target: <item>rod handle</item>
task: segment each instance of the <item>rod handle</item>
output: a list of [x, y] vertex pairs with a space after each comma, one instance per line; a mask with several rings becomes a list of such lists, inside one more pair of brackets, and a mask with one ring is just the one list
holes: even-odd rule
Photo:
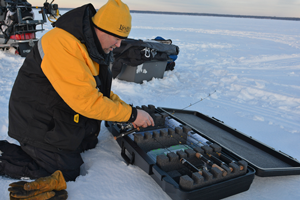
[[216, 164], [213, 164], [212, 167], [216, 167], [217, 168], [221, 171], [223, 176], [226, 176], [227, 174], [227, 172], [222, 168]]

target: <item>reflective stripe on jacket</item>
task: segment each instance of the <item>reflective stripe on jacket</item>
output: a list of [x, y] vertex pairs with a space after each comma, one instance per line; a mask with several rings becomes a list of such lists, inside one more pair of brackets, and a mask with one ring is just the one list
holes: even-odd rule
[[[110, 61], [110, 55], [102, 55], [99, 51], [99, 41], [95, 40], [95, 35], [89, 20], [96, 12], [93, 5], [89, 4], [70, 11], [61, 17], [56, 23], [56, 27], [46, 33], [34, 47], [26, 58], [19, 72], [12, 90], [9, 106], [9, 135], [17, 140], [23, 145], [27, 144], [52, 151], [61, 150], [59, 149], [74, 151], [79, 149], [83, 139], [90, 135], [99, 133], [99, 124], [100, 120], [112, 121], [128, 121], [132, 112], [132, 108], [120, 99], [117, 95], [110, 91], [112, 78], [108, 65]], [[95, 79], [96, 75], [100, 78], [101, 85], [98, 91]]]

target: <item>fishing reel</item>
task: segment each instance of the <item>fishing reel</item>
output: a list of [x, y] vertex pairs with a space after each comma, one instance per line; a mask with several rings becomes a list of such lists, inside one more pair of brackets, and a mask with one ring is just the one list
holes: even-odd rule
[[134, 127], [132, 123], [124, 122], [115, 122], [114, 125], [115, 125], [119, 128], [121, 133], [124, 132], [130, 131], [130, 130], [134, 129]]
[[60, 16], [58, 8], [58, 4], [53, 4], [54, 0], [51, 1], [53, 2], [49, 3], [47, 1], [47, 0], [46, 1], [44, 4], [44, 11], [47, 16], [47, 17], [50, 22], [55, 22], [50, 20], [57, 20]]

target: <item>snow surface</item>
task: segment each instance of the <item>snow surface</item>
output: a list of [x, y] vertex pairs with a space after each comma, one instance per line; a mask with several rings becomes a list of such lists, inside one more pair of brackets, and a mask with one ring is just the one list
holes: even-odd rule
[[[123, 100], [136, 106], [152, 104], [157, 107], [184, 108], [204, 98], [204, 100], [188, 108], [219, 119], [223, 121], [228, 125], [276, 149], [284, 152], [300, 161], [300, 78], [300, 22], [260, 19], [251, 19], [151, 14], [134, 14], [132, 31], [130, 37], [137, 39], [152, 39], [159, 35], [165, 38], [172, 39], [174, 44], [179, 46], [181, 50], [174, 71], [165, 72], [163, 79], [155, 79], [139, 84], [114, 79], [112, 88]], [[82, 175], [77, 178], [75, 182], [68, 182], [67, 188], [71, 200], [91, 199], [108, 199], [112, 200], [127, 199], [135, 200], [146, 199], [171, 199], [154, 180], [137, 166], [131, 165], [127, 166], [120, 155], [121, 149], [103, 124], [99, 137], [99, 142], [95, 149], [86, 152], [82, 154], [85, 163], [82, 168]], [[300, 199], [300, 176], [289, 176], [264, 178], [256, 176], [249, 190], [227, 198], [231, 200], [246, 199], [271, 200], [284, 199]], [[8, 103], [12, 86], [18, 71], [24, 59], [14, 54], [12, 50], [7, 52], [0, 52], [0, 139], [15, 143], [15, 140], [7, 136], [8, 123]], [[0, 177], [0, 200], [5, 200], [9, 199], [7, 188], [9, 184], [15, 180], [5, 177]], [[48, 23], [45, 27], [46, 31], [39, 33], [38, 38], [53, 27]], [[206, 97], [215, 91], [216, 92], [206, 99]]]

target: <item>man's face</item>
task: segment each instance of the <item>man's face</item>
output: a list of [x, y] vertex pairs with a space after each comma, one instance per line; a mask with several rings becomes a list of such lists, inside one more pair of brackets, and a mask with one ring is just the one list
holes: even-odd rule
[[115, 48], [118, 47], [120, 47], [122, 39], [118, 38], [101, 31], [98, 29], [94, 27], [95, 29], [96, 34], [99, 40], [102, 47], [103, 51], [107, 54]]

